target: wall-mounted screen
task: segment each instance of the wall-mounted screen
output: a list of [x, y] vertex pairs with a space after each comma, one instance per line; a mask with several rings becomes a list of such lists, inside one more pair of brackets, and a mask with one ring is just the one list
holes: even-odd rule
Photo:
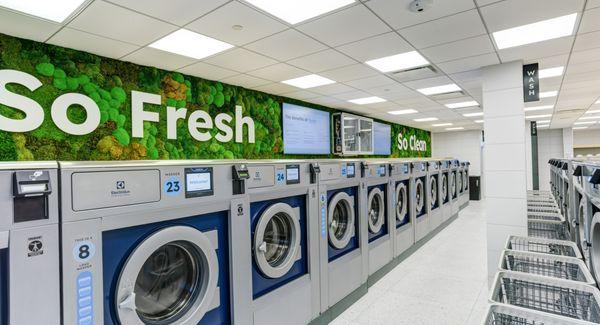
[[383, 123], [373, 122], [374, 134], [374, 155], [391, 155], [391, 126]]
[[330, 154], [330, 115], [328, 112], [286, 103], [283, 103], [282, 115], [283, 121], [283, 132], [284, 154]]

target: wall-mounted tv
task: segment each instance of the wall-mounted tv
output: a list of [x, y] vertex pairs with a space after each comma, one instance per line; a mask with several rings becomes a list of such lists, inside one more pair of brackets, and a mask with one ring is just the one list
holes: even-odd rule
[[309, 108], [292, 104], [283, 103], [282, 113], [283, 123], [283, 132], [284, 154], [330, 154], [330, 116], [329, 112]]

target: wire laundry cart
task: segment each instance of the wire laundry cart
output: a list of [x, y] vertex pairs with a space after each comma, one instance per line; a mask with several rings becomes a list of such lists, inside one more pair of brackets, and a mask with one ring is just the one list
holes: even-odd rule
[[511, 250], [549, 254], [563, 256], [576, 257], [574, 258], [582, 259], [582, 255], [577, 246], [574, 242], [565, 240], [557, 240], [544, 238], [519, 236], [512, 235], [508, 237], [505, 247], [505, 249]]
[[557, 207], [548, 207], [534, 206], [530, 206], [528, 205], [527, 209], [528, 213], [536, 213], [540, 212], [547, 213], [560, 213], [560, 209]]
[[528, 236], [546, 238], [550, 239], [569, 240], [571, 237], [565, 221], [536, 220], [528, 219]]
[[561, 214], [559, 213], [536, 212], [535, 212], [529, 212], [527, 216], [529, 220], [540, 220], [559, 221], [565, 221]]
[[492, 304], [489, 308], [483, 323], [485, 325], [589, 325], [594, 323], [545, 313], [537, 311], [503, 304]]
[[587, 268], [586, 264], [580, 259], [573, 257], [518, 251], [504, 250], [501, 256], [498, 267], [502, 271], [515, 271], [561, 279], [576, 281], [590, 285], [595, 285], [595, 281], [592, 275]]
[[600, 324], [600, 291], [595, 287], [579, 282], [508, 271], [497, 272], [490, 298], [491, 302], [502, 303], [527, 308], [566, 317]]

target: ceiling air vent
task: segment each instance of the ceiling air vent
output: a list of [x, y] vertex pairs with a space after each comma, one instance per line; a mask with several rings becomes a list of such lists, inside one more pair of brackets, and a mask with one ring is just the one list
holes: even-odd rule
[[389, 75], [396, 80], [400, 82], [403, 82], [428, 78], [434, 77], [438, 75], [439, 73], [433, 66], [429, 65], [427, 66], [417, 67], [412, 69], [390, 72]]

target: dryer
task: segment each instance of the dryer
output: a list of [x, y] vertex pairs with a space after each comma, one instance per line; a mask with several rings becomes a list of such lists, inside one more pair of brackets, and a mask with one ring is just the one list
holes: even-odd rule
[[367, 233], [363, 235], [368, 239], [368, 274], [371, 275], [392, 261], [394, 254], [392, 236], [393, 233], [390, 226], [395, 224], [395, 216], [389, 208], [393, 189], [390, 185], [389, 171], [390, 167], [389, 162], [378, 160], [368, 160], [363, 162], [363, 167], [365, 171], [365, 180], [367, 188], [365, 192], [367, 196], [367, 212], [366, 216], [367, 228]]
[[469, 202], [469, 162], [461, 162], [461, 170], [462, 168], [461, 177], [462, 181], [460, 183], [462, 187], [462, 189], [459, 193], [459, 201], [460, 209], [463, 209], [468, 206]]
[[[243, 164], [234, 169], [230, 163], [191, 161], [88, 162], [60, 162], [62, 221], [62, 312], [65, 324], [247, 324], [247, 304], [239, 299], [251, 290], [250, 283], [240, 282], [234, 283], [243, 265], [251, 264], [251, 256], [246, 254], [246, 247], [237, 247], [232, 238], [248, 242], [249, 207], [243, 194], [244, 182], [247, 172]], [[238, 177], [233, 180], [234, 170]], [[232, 305], [237, 310], [232, 314]]]
[[411, 186], [412, 189], [411, 198], [413, 202], [412, 211], [414, 215], [415, 235], [415, 242], [417, 242], [429, 233], [429, 228], [430, 218], [428, 213], [429, 209], [429, 202], [428, 185], [427, 161], [412, 161]]
[[0, 220], [0, 324], [41, 324], [56, 325], [61, 324], [60, 315], [60, 280], [58, 214], [58, 187], [57, 166], [56, 162], [1, 162], [0, 167], [0, 209], [2, 213]]
[[252, 294], [247, 303], [252, 308], [252, 317], [246, 324], [265, 325], [274, 324], [305, 325], [320, 314], [319, 247], [320, 229], [318, 187], [315, 170], [309, 162], [292, 160], [280, 161], [252, 161], [248, 163], [248, 172], [247, 191], [250, 209], [249, 226], [250, 239], [238, 244], [247, 248], [247, 254], [252, 255], [252, 261], [244, 270], [236, 275], [239, 281], [252, 283]]
[[393, 196], [390, 203], [389, 211], [394, 211], [392, 213], [394, 221], [390, 222], [395, 230], [393, 235], [394, 257], [398, 257], [415, 243], [414, 222], [414, 217], [412, 211], [412, 207], [411, 166], [411, 162], [397, 159], [391, 162], [390, 180], [393, 190]]
[[442, 222], [449, 220], [453, 215], [452, 211], [451, 202], [450, 186], [449, 182], [450, 178], [450, 172], [451, 160], [442, 160], [440, 163], [440, 202], [441, 206]]
[[320, 248], [321, 312], [325, 311], [356, 290], [366, 290], [366, 283], [368, 275], [368, 252], [367, 248], [368, 240], [363, 234], [367, 234], [366, 209], [366, 185], [364, 181], [359, 160], [330, 160], [318, 162], [319, 174], [320, 234]]
[[449, 175], [449, 185], [451, 209], [451, 216], [454, 216], [458, 214], [459, 210], [458, 194], [459, 190], [458, 184], [459, 172], [459, 160], [451, 160], [450, 170]]
[[428, 208], [429, 219], [430, 219], [428, 232], [435, 230], [442, 224], [443, 220], [442, 207], [441, 209], [442, 195], [441, 191], [442, 183], [442, 174], [440, 168], [440, 161], [434, 160], [427, 161], [428, 176], [427, 189], [428, 203], [429, 201]]

